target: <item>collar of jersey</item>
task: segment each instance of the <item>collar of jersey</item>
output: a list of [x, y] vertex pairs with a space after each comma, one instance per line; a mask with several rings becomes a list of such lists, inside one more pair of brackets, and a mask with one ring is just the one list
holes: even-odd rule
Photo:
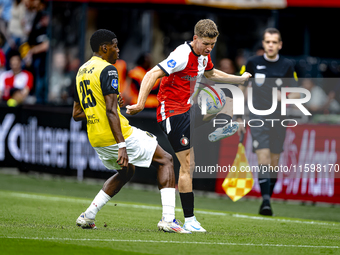
[[190, 44], [191, 41], [186, 41], [187, 45], [190, 47], [192, 52], [195, 56], [199, 57], [201, 55], [196, 54], [193, 49], [193, 48]]
[[265, 52], [263, 56], [266, 61], [271, 62], [277, 62], [279, 59], [279, 53], [275, 59], [269, 59], [266, 54]]
[[92, 56], [91, 60], [92, 59], [95, 58], [103, 61], [107, 61], [102, 58], [97, 56]]

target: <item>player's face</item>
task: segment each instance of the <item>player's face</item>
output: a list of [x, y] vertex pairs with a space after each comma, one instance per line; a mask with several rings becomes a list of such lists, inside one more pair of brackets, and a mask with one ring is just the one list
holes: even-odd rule
[[108, 62], [112, 64], [115, 64], [117, 59], [119, 58], [119, 51], [120, 51], [118, 47], [118, 41], [116, 38], [112, 40], [112, 44], [108, 44], [107, 46]]
[[280, 35], [276, 34], [265, 33], [264, 38], [264, 39], [262, 42], [263, 47], [266, 54], [268, 58], [275, 58], [282, 47], [282, 41], [280, 41], [279, 36]]
[[201, 38], [196, 35], [193, 37], [193, 41], [192, 45], [195, 53], [198, 55], [208, 56], [211, 52], [215, 45], [217, 40], [217, 37], [213, 38], [205, 37]]

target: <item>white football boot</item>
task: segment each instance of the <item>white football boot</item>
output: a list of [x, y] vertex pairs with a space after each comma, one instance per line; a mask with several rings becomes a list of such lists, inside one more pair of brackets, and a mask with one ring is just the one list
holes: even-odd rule
[[84, 229], [97, 229], [97, 228], [94, 222], [95, 220], [87, 218], [85, 215], [85, 213], [81, 213], [81, 214], [76, 221], [77, 226], [82, 227]]
[[178, 220], [174, 219], [173, 222], [167, 222], [162, 218], [157, 225], [158, 229], [164, 231], [164, 232], [175, 233], [191, 234], [191, 232], [183, 229], [177, 221]]
[[210, 142], [215, 142], [228, 137], [231, 136], [236, 133], [239, 127], [239, 125], [237, 122], [233, 122], [225, 125], [224, 127], [218, 128], [213, 132], [209, 134], [208, 138]]
[[206, 232], [206, 231], [196, 219], [195, 215], [192, 220], [188, 221], [187, 220], [183, 226], [184, 229], [188, 231], [195, 232]]

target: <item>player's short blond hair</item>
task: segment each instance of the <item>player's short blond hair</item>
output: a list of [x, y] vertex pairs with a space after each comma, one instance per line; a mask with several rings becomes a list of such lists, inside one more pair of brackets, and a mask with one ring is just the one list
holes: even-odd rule
[[194, 28], [194, 34], [201, 38], [205, 37], [214, 38], [218, 36], [219, 34], [217, 27], [217, 26], [212, 20], [208, 19], [203, 19], [199, 21], [198, 21]]

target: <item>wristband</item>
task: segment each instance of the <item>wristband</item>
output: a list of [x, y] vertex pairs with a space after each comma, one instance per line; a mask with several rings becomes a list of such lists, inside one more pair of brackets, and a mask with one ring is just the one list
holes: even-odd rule
[[235, 115], [236, 119], [240, 118], [241, 119], [242, 119], [242, 115]]
[[121, 148], [125, 148], [126, 146], [126, 142], [122, 142], [117, 144], [119, 149]]

